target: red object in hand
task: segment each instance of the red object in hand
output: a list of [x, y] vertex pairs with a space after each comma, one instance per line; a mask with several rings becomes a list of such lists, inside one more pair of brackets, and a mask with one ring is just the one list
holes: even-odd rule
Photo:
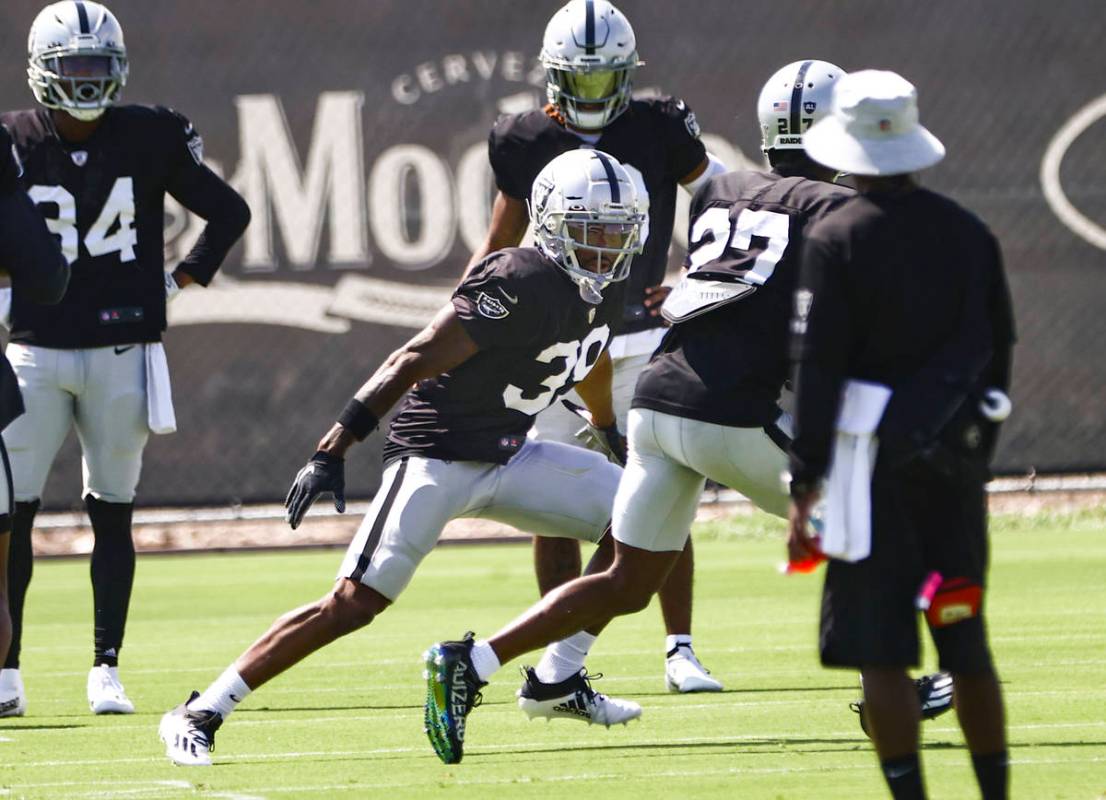
[[823, 562], [827, 560], [827, 558], [820, 548], [820, 537], [814, 537], [812, 540], [812, 552], [805, 557], [798, 560], [792, 560], [780, 565], [780, 571], [784, 574], [807, 574], [812, 572]]

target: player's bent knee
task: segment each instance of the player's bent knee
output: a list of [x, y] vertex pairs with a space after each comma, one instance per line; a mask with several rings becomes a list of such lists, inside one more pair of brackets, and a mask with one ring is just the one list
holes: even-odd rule
[[347, 580], [342, 580], [337, 583], [332, 591], [319, 602], [319, 610], [336, 637], [346, 635], [370, 624], [391, 602], [378, 592], [362, 584]]
[[635, 575], [631, 570], [612, 568], [607, 574], [607, 579], [609, 583], [609, 595], [612, 599], [612, 611], [618, 615], [625, 615], [640, 612], [648, 606], [657, 589], [648, 582], [642, 580], [642, 576]]

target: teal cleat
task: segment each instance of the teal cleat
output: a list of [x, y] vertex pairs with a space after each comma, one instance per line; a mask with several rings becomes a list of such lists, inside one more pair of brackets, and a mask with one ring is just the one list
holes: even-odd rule
[[424, 729], [434, 750], [443, 763], [456, 764], [462, 760], [467, 716], [482, 700], [480, 689], [486, 684], [479, 679], [469, 657], [474, 641], [472, 632], [468, 632], [461, 641], [438, 642], [424, 653], [424, 676], [427, 686], [425, 706]]

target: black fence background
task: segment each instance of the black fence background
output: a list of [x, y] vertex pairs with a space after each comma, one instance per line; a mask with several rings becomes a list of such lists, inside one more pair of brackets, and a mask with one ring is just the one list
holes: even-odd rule
[[[180, 432], [150, 440], [139, 497], [142, 505], [276, 501], [344, 401], [389, 351], [410, 336], [449, 289], [483, 231], [492, 190], [483, 144], [497, 113], [532, 107], [543, 99], [535, 58], [545, 23], [557, 4], [506, 0], [231, 0], [118, 0], [111, 5], [124, 27], [132, 66], [127, 101], [170, 105], [188, 115], [205, 137], [207, 157], [251, 199], [255, 221], [211, 290], [189, 290], [174, 304], [168, 342]], [[894, 68], [919, 86], [923, 121], [946, 142], [950, 156], [924, 179], [981, 214], [1003, 243], [1018, 313], [1015, 405], [998, 458], [999, 471], [1074, 471], [1106, 468], [1106, 119], [1106, 19], [1101, 0], [840, 0], [739, 3], [731, 0], [623, 1], [647, 65], [638, 73], [637, 88], [680, 95], [695, 109], [712, 150], [736, 166], [759, 159], [754, 97], [769, 74], [789, 61], [816, 56], [848, 68]], [[28, 0], [7, 0], [0, 8], [0, 108], [22, 108], [33, 102], [24, 81], [26, 32], [40, 5]], [[72, 437], [59, 455], [44, 500], [52, 508], [79, 503], [80, 458]], [[347, 473], [352, 496], [371, 495], [379, 480], [378, 438], [354, 455]], [[168, 259], [178, 258], [197, 230], [179, 211], [168, 217]], [[932, 266], [934, 281], [957, 266], [957, 253]], [[683, 253], [678, 235], [672, 263]]]

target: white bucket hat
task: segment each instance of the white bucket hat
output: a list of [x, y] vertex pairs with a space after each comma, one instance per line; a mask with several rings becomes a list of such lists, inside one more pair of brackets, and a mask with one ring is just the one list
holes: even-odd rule
[[918, 122], [917, 92], [914, 86], [896, 73], [888, 71], [864, 70], [845, 75], [834, 85], [832, 114], [815, 124], [804, 135], [805, 150], [812, 159], [830, 168], [858, 175], [894, 175], [914, 172], [935, 165], [945, 156], [945, 149], [942, 143]]

